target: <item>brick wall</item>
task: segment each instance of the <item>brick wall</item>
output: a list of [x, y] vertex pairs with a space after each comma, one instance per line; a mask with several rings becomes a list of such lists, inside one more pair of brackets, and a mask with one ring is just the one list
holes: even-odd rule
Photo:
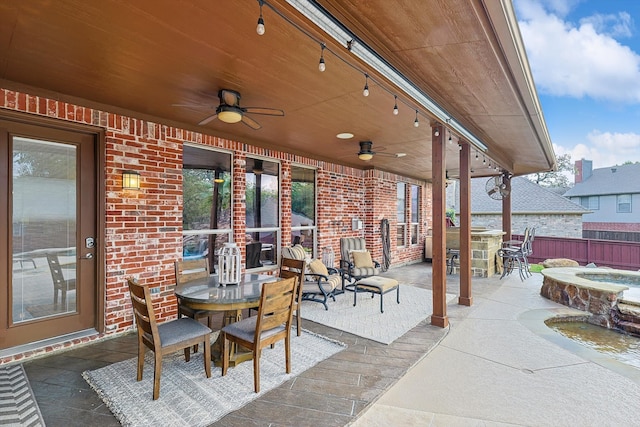
[[[0, 89], [0, 108], [59, 119], [63, 121], [91, 125], [104, 130], [105, 137], [104, 170], [100, 178], [104, 180], [105, 230], [103, 245], [105, 249], [105, 323], [107, 333], [121, 332], [132, 327], [132, 314], [126, 282], [126, 277], [134, 277], [154, 289], [157, 313], [162, 320], [176, 316], [176, 302], [173, 293], [174, 277], [173, 262], [182, 254], [182, 155], [183, 143], [193, 143], [233, 151], [233, 238], [240, 248], [245, 248], [245, 157], [255, 155], [281, 162], [282, 178], [281, 223], [284, 242], [288, 241], [291, 231], [291, 163], [302, 164], [317, 168], [318, 248], [331, 246], [339, 261], [339, 237], [366, 237], [374, 259], [382, 260], [380, 221], [386, 217], [391, 223], [392, 266], [422, 260], [424, 236], [431, 220], [431, 192], [426, 183], [375, 170], [361, 170], [251, 146], [241, 143], [120, 115], [8, 90]], [[396, 184], [398, 180], [421, 186], [421, 219], [419, 244], [395, 249], [396, 199]], [[138, 171], [141, 176], [141, 191], [122, 190], [121, 175], [124, 169]], [[365, 222], [362, 230], [352, 230], [352, 221], [355, 217]]]
[[586, 220], [583, 224], [583, 230], [604, 231], [610, 231], [633, 232], [640, 232], [640, 223], [616, 223], [594, 222], [586, 222]]
[[[536, 227], [536, 235], [541, 236], [580, 238], [582, 237], [582, 215], [562, 214], [512, 214], [512, 234], [523, 234], [526, 227]], [[502, 216], [491, 214], [472, 214], [472, 226], [484, 226], [490, 229], [502, 230]]]

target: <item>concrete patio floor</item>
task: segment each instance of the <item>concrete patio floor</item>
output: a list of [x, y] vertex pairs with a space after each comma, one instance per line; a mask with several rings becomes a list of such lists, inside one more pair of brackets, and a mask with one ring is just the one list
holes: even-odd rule
[[[473, 281], [474, 306], [470, 307], [448, 304], [450, 327], [443, 329], [431, 326], [428, 318], [388, 346], [303, 320], [303, 327], [346, 343], [348, 348], [216, 422], [213, 426], [407, 426], [598, 425], [631, 425], [639, 419], [640, 370], [616, 364], [576, 345], [544, 326], [544, 317], [571, 311], [539, 296], [542, 277], [535, 274], [522, 283], [516, 274], [499, 281], [498, 276]], [[27, 362], [24, 365], [47, 426], [119, 425], [108, 409], [82, 378], [82, 372], [136, 356], [135, 335], [126, 335]], [[383, 275], [398, 279], [400, 283], [431, 289], [431, 264], [419, 263], [390, 270]], [[447, 292], [458, 293], [458, 275], [448, 275]]]

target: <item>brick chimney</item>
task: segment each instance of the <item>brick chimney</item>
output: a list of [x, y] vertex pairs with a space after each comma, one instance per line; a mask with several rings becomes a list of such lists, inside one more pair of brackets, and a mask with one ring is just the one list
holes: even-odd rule
[[592, 174], [592, 162], [593, 161], [589, 160], [582, 159], [575, 162], [575, 177], [574, 182], [575, 184], [580, 183], [589, 178]]

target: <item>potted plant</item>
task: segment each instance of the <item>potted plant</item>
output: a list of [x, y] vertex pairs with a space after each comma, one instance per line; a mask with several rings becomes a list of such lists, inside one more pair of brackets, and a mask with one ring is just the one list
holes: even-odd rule
[[455, 210], [452, 208], [448, 208], [446, 211], [446, 226], [449, 227], [454, 227], [455, 225]]

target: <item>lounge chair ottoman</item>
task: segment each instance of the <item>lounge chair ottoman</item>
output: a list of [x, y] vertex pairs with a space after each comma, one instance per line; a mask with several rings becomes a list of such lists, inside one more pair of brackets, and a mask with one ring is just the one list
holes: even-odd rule
[[354, 306], [356, 306], [357, 300], [357, 294], [360, 292], [371, 292], [372, 299], [376, 293], [380, 295], [380, 310], [383, 314], [383, 295], [395, 289], [397, 296], [397, 303], [400, 304], [399, 295], [399, 285], [397, 280], [378, 276], [373, 276], [365, 278], [358, 281], [354, 284]]

